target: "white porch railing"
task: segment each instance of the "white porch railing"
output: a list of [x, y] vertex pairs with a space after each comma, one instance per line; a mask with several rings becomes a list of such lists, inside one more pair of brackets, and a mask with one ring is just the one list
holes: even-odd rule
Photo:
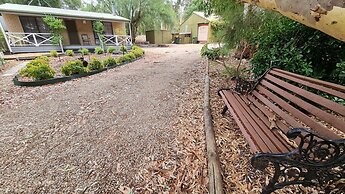
[[107, 45], [113, 45], [118, 46], [123, 44], [124, 45], [132, 45], [132, 43], [131, 36], [125, 35], [104, 35], [104, 44]]
[[20, 33], [6, 32], [6, 36], [11, 47], [30, 46], [35, 46], [37, 47], [43, 45], [54, 45], [53, 42], [53, 37], [54, 37], [52, 33]]

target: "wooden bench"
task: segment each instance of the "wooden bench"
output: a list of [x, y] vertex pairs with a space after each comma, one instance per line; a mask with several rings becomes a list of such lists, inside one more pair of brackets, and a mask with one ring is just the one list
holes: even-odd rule
[[[226, 103], [222, 115], [229, 111], [236, 122], [249, 145], [253, 156], [251, 162], [254, 167], [263, 170], [270, 165], [274, 167], [275, 173], [268, 185], [263, 188], [262, 193], [270, 193], [287, 185], [300, 184], [304, 186], [316, 186], [328, 193], [332, 191], [345, 192], [345, 141], [344, 137], [345, 129], [345, 104], [338, 103], [322, 96], [326, 95], [345, 100], [345, 86], [338, 85], [303, 76], [278, 69], [272, 68], [254, 83], [247, 82], [238, 84], [235, 90], [225, 89], [219, 90], [219, 94]], [[242, 91], [249, 86], [253, 86], [248, 91]]]

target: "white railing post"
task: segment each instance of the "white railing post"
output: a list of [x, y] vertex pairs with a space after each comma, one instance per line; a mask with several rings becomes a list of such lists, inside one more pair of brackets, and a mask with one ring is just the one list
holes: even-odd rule
[[34, 44], [37, 48], [39, 45], [37, 42], [37, 40], [35, 34], [36, 33], [30, 33], [30, 35], [32, 35], [34, 40]]
[[5, 32], [1, 23], [0, 21], [0, 26], [1, 32], [2, 32], [6, 43], [10, 52], [12, 53], [12, 49], [10, 44], [9, 41], [7, 33]]
[[118, 37], [119, 36], [115, 35], [115, 45], [118, 46], [119, 46]]
[[64, 54], [64, 50], [61, 38], [60, 37], [59, 42], [62, 54], [63, 52]]

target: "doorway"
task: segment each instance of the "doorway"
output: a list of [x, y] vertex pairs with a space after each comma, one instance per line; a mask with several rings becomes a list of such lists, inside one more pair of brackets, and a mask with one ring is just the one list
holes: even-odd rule
[[76, 25], [75, 20], [64, 20], [67, 30], [70, 42], [70, 45], [80, 45], [80, 42], [77, 29]]

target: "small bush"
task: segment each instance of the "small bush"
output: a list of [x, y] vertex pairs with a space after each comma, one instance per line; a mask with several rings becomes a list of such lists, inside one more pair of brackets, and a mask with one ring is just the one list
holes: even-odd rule
[[206, 44], [202, 47], [201, 52], [201, 56], [206, 57], [211, 60], [215, 60], [219, 58], [221, 54], [221, 50], [220, 48], [216, 48], [210, 49], [208, 48], [208, 44]]
[[78, 60], [74, 60], [76, 61], [70, 61], [66, 63], [61, 67], [61, 71], [65, 76], [69, 76], [75, 74], [79, 74], [88, 72], [88, 69], [84, 67], [82, 61]]
[[25, 68], [20, 71], [20, 75], [24, 77], [29, 77], [34, 79], [35, 80], [41, 80], [50, 79], [54, 77], [55, 76], [55, 72], [53, 68], [51, 68], [47, 61], [43, 57], [39, 57], [27, 64]]
[[100, 70], [104, 68], [104, 66], [101, 61], [100, 62], [97, 58], [93, 57], [89, 63], [88, 66], [89, 70]]
[[113, 46], [109, 46], [107, 50], [107, 53], [112, 54], [114, 54], [116, 50], [117, 49]]
[[83, 55], [89, 55], [89, 50], [85, 48], [81, 49], [80, 48], [79, 53], [81, 53]]
[[94, 53], [99, 55], [104, 53], [104, 50], [100, 47], [96, 47]]
[[114, 66], [117, 65], [116, 59], [110, 56], [109, 57], [103, 60], [102, 62], [104, 67], [110, 66]]
[[35, 60], [32, 61], [32, 63], [34, 63], [38, 61], [43, 61], [41, 62], [49, 63], [49, 58], [46, 56], [38, 56], [40, 57], [36, 57]]
[[68, 56], [74, 56], [74, 54], [73, 50], [66, 50], [65, 54]]
[[136, 56], [134, 57], [138, 58], [142, 56], [143, 54], [141, 51], [137, 50], [132, 50], [131, 52]]
[[58, 57], [58, 52], [55, 50], [51, 50], [50, 52], [50, 56], [53, 57]]
[[127, 62], [127, 57], [124, 55], [122, 55], [118, 57], [116, 61], [118, 63], [116, 64], [121, 64], [125, 62]]
[[138, 46], [134, 45], [133, 47], [132, 45], [132, 51], [137, 51], [141, 53], [142, 53], [142, 56], [144, 54], [144, 50]]
[[127, 55], [127, 56], [129, 59], [129, 61], [134, 60], [136, 57], [134, 53], [132, 52], [127, 53], [125, 56]]
[[120, 50], [124, 56], [125, 53], [127, 53], [127, 47], [126, 47], [123, 45], [120, 46]]

